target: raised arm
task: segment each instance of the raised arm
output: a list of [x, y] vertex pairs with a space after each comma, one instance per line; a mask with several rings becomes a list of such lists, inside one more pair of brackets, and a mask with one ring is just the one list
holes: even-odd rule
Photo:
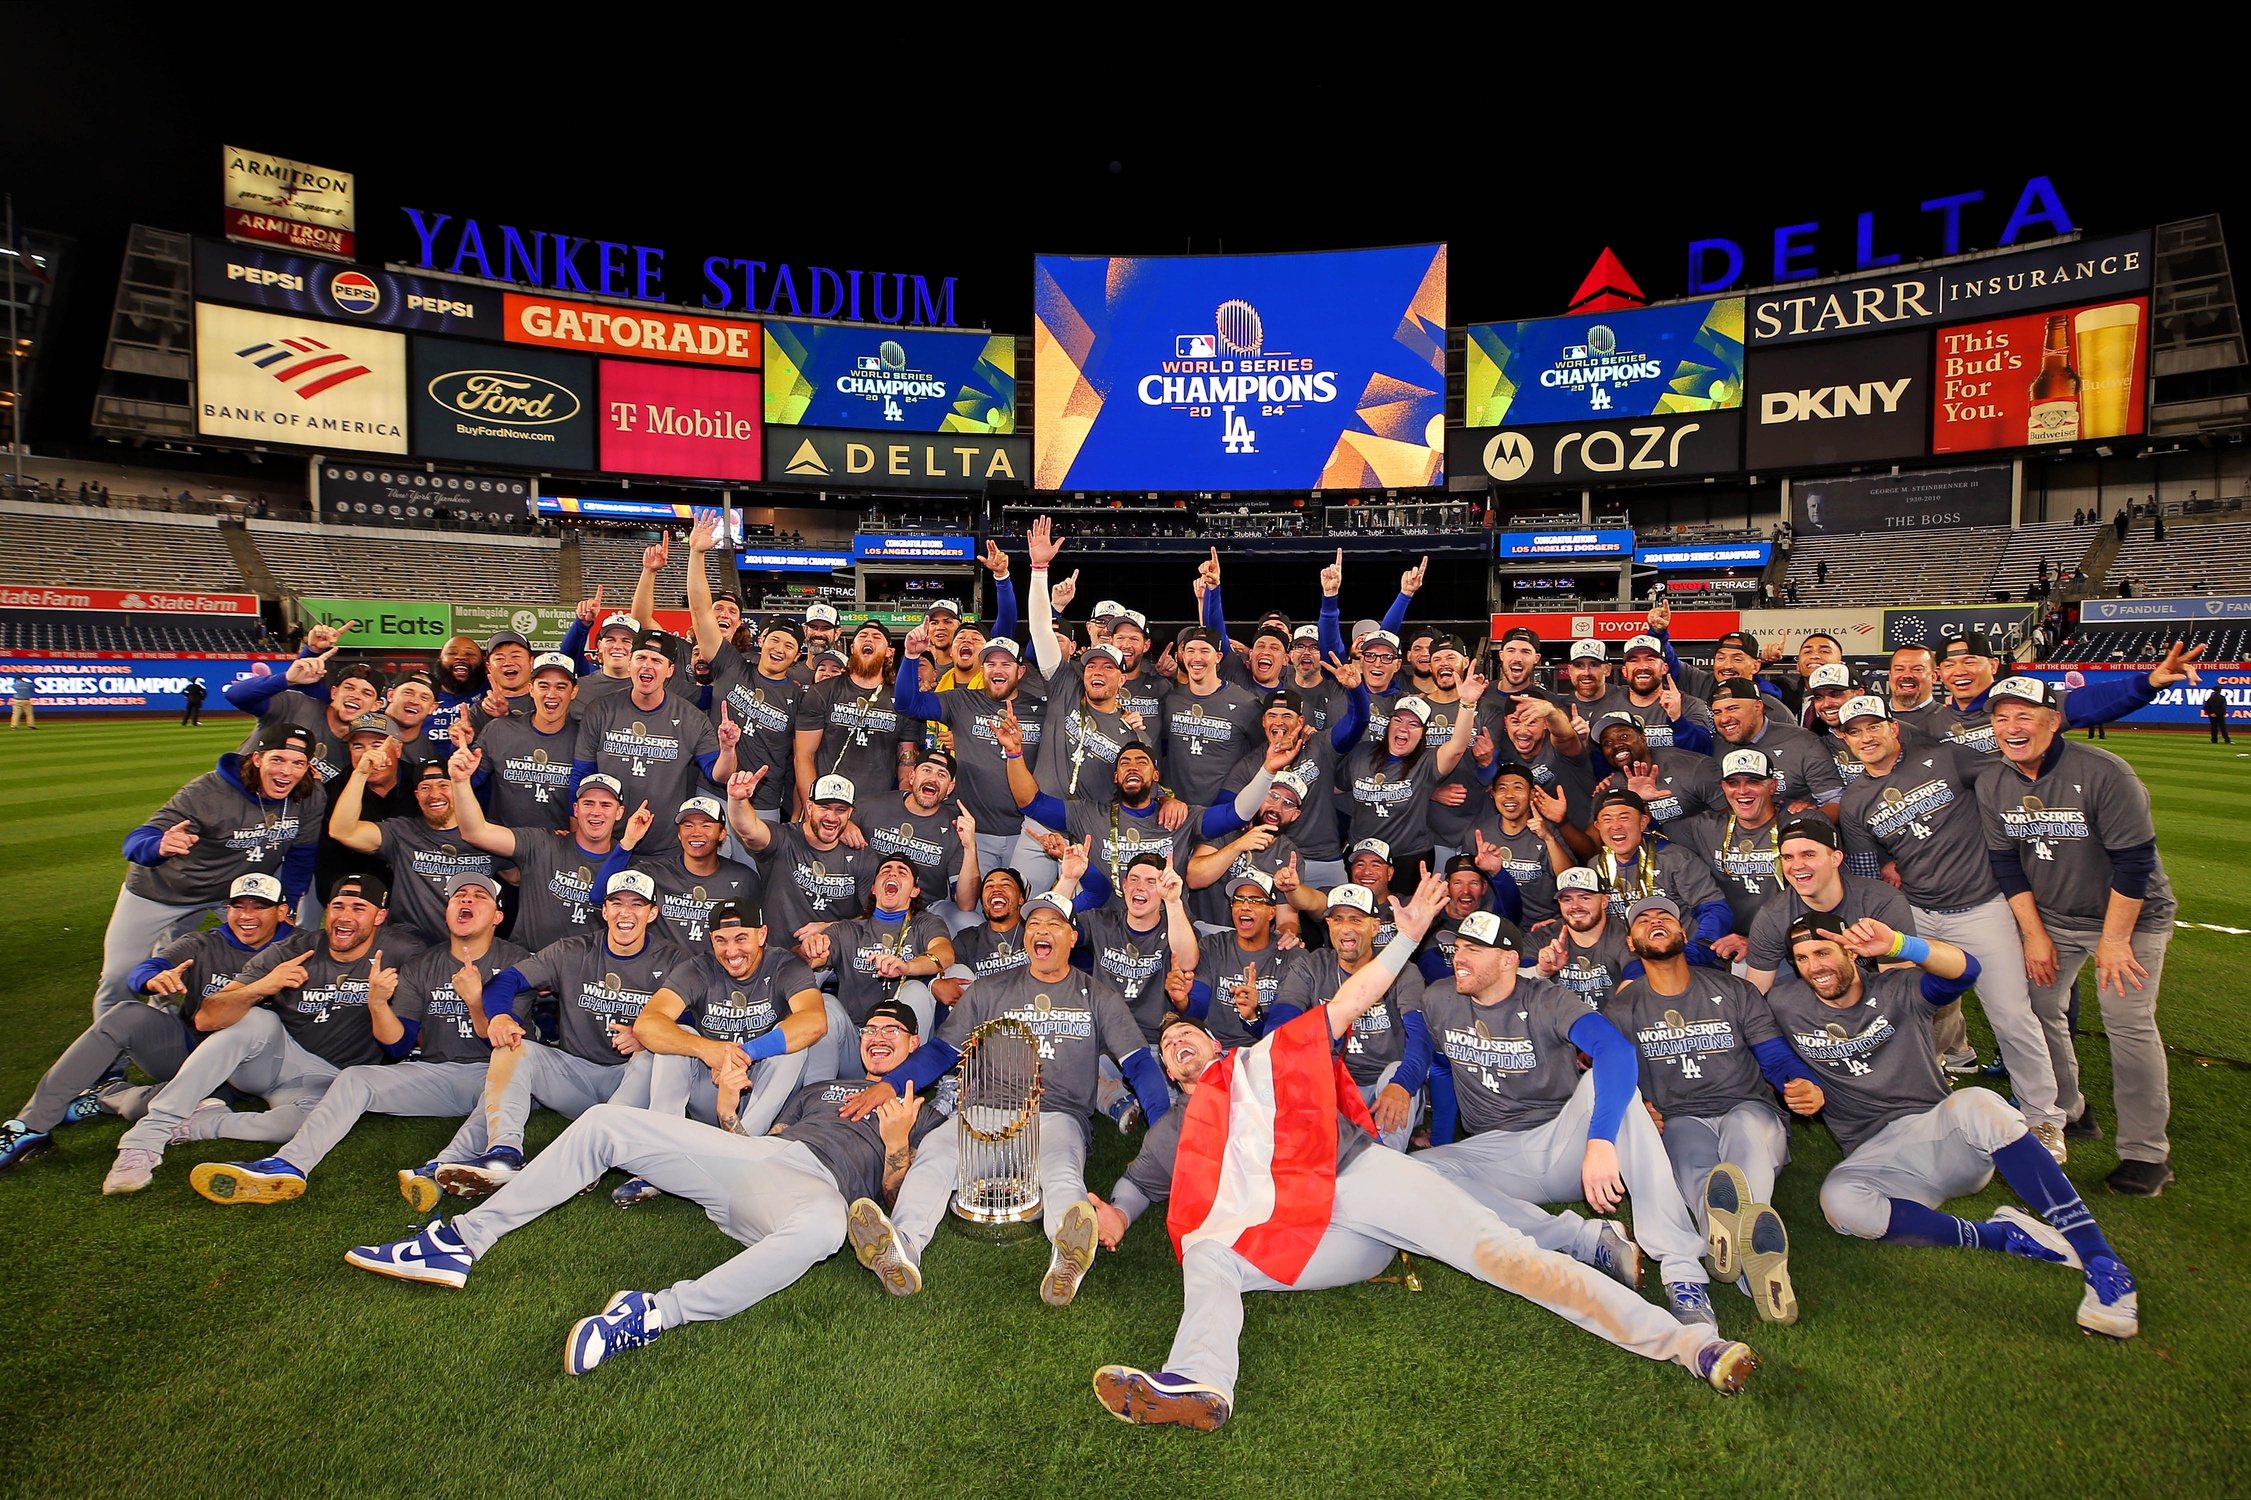
[[1053, 536], [1050, 519], [1042, 515], [1032, 523], [1027, 539], [1030, 568], [1029, 622], [1031, 642], [1042, 677], [1052, 677], [1063, 660], [1050, 605], [1049, 570], [1056, 555], [1060, 552], [1063, 538]]
[[473, 777], [483, 758], [480, 749], [457, 750], [448, 760], [448, 769], [458, 830], [465, 841], [486, 852], [511, 859], [516, 854], [517, 840], [513, 830], [490, 822], [472, 790]]
[[391, 738], [365, 752], [338, 793], [329, 821], [329, 835], [356, 852], [373, 854], [381, 848], [380, 826], [362, 819], [364, 789], [371, 772], [383, 769], [398, 756], [401, 747], [398, 740]]
[[1399, 935], [1373, 960], [1347, 979], [1326, 1005], [1331, 1036], [1341, 1038], [1348, 1034], [1354, 1021], [1381, 1002], [1387, 991], [1412, 962], [1414, 952], [1446, 901], [1446, 882], [1426, 873], [1409, 903], [1402, 907], [1394, 896], [1391, 902]]
[[669, 561], [669, 534], [661, 534], [658, 542], [644, 549], [642, 567], [629, 610], [640, 629], [648, 629], [654, 624], [655, 580]]
[[716, 514], [700, 522], [690, 531], [687, 576], [687, 597], [698, 652], [707, 661], [713, 660], [725, 639], [713, 608], [711, 587], [706, 568], [706, 553], [719, 543], [723, 523]]
[[1439, 778], [1451, 775], [1471, 746], [1476, 730], [1476, 705], [1490, 683], [1477, 669], [1472, 668], [1462, 683], [1452, 732], [1445, 744], [1438, 746], [1432, 754]]

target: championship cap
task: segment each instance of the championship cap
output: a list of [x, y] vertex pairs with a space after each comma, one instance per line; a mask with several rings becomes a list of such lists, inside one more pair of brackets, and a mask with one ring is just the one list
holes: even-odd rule
[[1598, 742], [1609, 727], [1626, 727], [1638, 732], [1645, 729], [1645, 723], [1638, 715], [1622, 710], [1614, 710], [1600, 716], [1592, 727]]
[[1499, 644], [1504, 645], [1517, 641], [1524, 641], [1538, 647], [1543, 643], [1538, 633], [1529, 627], [1518, 626], [1508, 629], [1501, 638]]
[[1989, 638], [1983, 631], [1973, 630], [1960, 637], [1947, 641], [1941, 654], [1945, 656], [1965, 655], [1991, 659], [1997, 654]]
[[926, 746], [917, 751], [913, 764], [918, 768], [924, 765], [935, 764], [941, 767], [950, 775], [958, 775], [958, 767], [955, 758], [949, 750], [933, 746]]
[[1044, 911], [1059, 918], [1066, 923], [1075, 926], [1077, 918], [1070, 902], [1049, 891], [1025, 900], [1021, 908], [1021, 916], [1027, 922], [1035, 912]]
[[535, 659], [531, 675], [535, 679], [542, 673], [551, 671], [560, 672], [575, 683], [577, 676], [576, 666], [568, 656], [558, 652], [548, 652], [540, 655]]
[[2009, 699], [2051, 709], [2058, 707], [2053, 686], [2039, 679], [2018, 674], [2005, 679], [1993, 686], [1988, 695], [1988, 704], [2000, 699]]
[[1433, 707], [1427, 699], [1417, 695], [1411, 695], [1397, 700], [1391, 710], [1391, 717], [1405, 714], [1415, 718], [1419, 723], [1427, 726], [1434, 713]]
[[1263, 872], [1253, 869], [1228, 881], [1227, 893], [1231, 899], [1239, 895], [1246, 888], [1252, 889], [1260, 899], [1270, 904], [1276, 899], [1272, 880]]
[[362, 900], [379, 908], [387, 905], [388, 883], [378, 874], [371, 872], [358, 872], [342, 876], [330, 889], [329, 900], [333, 901], [341, 897], [350, 897]]
[[1748, 632], [1738, 630], [1724, 634], [1715, 642], [1715, 651], [1723, 649], [1736, 649], [1754, 658], [1760, 656], [1760, 649], [1756, 638]]
[[1760, 702], [1762, 697], [1757, 687], [1750, 682], [1738, 677], [1719, 682], [1710, 694], [1709, 702], [1737, 701]]
[[1455, 929], [1458, 940], [1498, 950], [1521, 952], [1523, 935], [1516, 925], [1490, 911], [1479, 911], [1469, 914]]
[[814, 653], [810, 660], [810, 664], [816, 666], [828, 662], [834, 662], [840, 667], [849, 667], [849, 660], [843, 653], [833, 647], [828, 647]]
[[1835, 690], [1850, 690], [1854, 684], [1850, 667], [1842, 663], [1825, 663], [1815, 667], [1805, 680], [1808, 691]]
[[997, 654], [1005, 656], [1012, 661], [1021, 661], [1021, 646], [1012, 638], [1004, 635], [990, 638], [979, 653], [980, 661]]
[[1655, 893], [1641, 897], [1627, 907], [1626, 918], [1629, 925], [1641, 915], [1651, 911], [1663, 912], [1678, 921], [1681, 917], [1681, 912], [1676, 902], [1666, 895]]
[[502, 646], [512, 645], [520, 647], [528, 652], [532, 650], [531, 643], [522, 635], [513, 631], [504, 631], [495, 634], [484, 643], [483, 649], [487, 657]]
[[1871, 717], [1889, 721], [1894, 718], [1891, 708], [1882, 697], [1870, 695], [1865, 695], [1848, 699], [1839, 711], [1839, 726], [1848, 725], [1854, 718]]
[[1304, 642], [1318, 643], [1319, 638], [1319, 631], [1317, 626], [1309, 624], [1297, 626], [1291, 633], [1291, 643]]
[[1788, 840], [1801, 838], [1819, 843], [1828, 848], [1842, 850], [1841, 832], [1827, 817], [1818, 813], [1812, 813], [1791, 817], [1783, 823], [1777, 834], [1777, 848]]
[[1644, 814], [1648, 811], [1647, 803], [1639, 794], [1622, 787], [1611, 787], [1595, 797], [1592, 811], [1597, 816], [1610, 807], [1624, 805]]
[[311, 759], [317, 753], [317, 742], [311, 731], [301, 725], [278, 722], [267, 727], [259, 736], [256, 749], [260, 752], [275, 750], [295, 750]]
[[1363, 854], [1370, 854], [1387, 864], [1392, 863], [1392, 854], [1388, 842], [1380, 838], [1371, 837], [1361, 839], [1352, 845], [1347, 860]]
[[1400, 640], [1397, 635], [1379, 627], [1355, 638], [1363, 644], [1363, 652], [1368, 644], [1386, 644], [1396, 653], [1400, 648]]
[[1592, 868], [1584, 866], [1573, 866], [1558, 873], [1555, 879], [1555, 887], [1558, 892], [1575, 891], [1594, 894], [1603, 894], [1603, 889], [1599, 875]]
[[448, 781], [450, 777], [447, 763], [436, 760], [415, 761], [408, 775], [403, 779], [411, 786], [417, 786], [430, 781]]
[[765, 925], [758, 901], [743, 898], [720, 901], [711, 908], [706, 921], [707, 932], [731, 927], [753, 929]]
[[893, 1021], [910, 1035], [919, 1036], [919, 1022], [912, 1006], [897, 1000], [883, 1000], [870, 1007], [862, 1027], [879, 1019]]
[[851, 806], [855, 799], [855, 789], [853, 783], [845, 777], [833, 773], [820, 778], [815, 782], [810, 799], [814, 803], [834, 803]]
[[1569, 656], [1570, 661], [1586, 660], [1603, 661], [1607, 659], [1605, 644], [1598, 640], [1580, 640], [1572, 646]]
[[612, 874], [605, 885], [605, 897], [625, 893], [634, 894], [651, 903], [656, 900], [656, 890], [652, 879], [642, 871], [627, 869]]
[[1101, 620], [1123, 618], [1127, 612], [1124, 606], [1116, 600], [1102, 600], [1095, 605], [1090, 615], [1090, 620]]
[[672, 638], [660, 629], [650, 628], [635, 635], [632, 648], [634, 652], [652, 651], [665, 656], [670, 660]]
[[623, 785], [618, 779], [605, 773], [594, 773], [586, 776], [579, 782], [578, 795], [582, 796], [590, 788], [606, 789], [622, 806], [623, 798]]
[[1327, 895], [1329, 912], [1333, 915], [1338, 910], [1351, 910], [1372, 916], [1376, 915], [1376, 899], [1371, 889], [1358, 884], [1348, 883], [1334, 888]]
[[1731, 751], [1721, 760], [1721, 779], [1739, 775], [1750, 776], [1765, 780], [1776, 780], [1776, 773], [1770, 758], [1764, 751], [1746, 748]]
[[1280, 708], [1302, 717], [1305, 712], [1305, 701], [1303, 695], [1294, 688], [1285, 686], [1270, 690], [1261, 697], [1261, 712]]
[[1146, 636], [1147, 630], [1147, 617], [1143, 612], [1132, 609], [1124, 609], [1120, 618], [1112, 626], [1113, 632], [1121, 626], [1129, 624]]
[[940, 615], [944, 615], [959, 621], [964, 618], [960, 605], [952, 599], [943, 598], [931, 602], [925, 609], [925, 619]]
[[604, 618], [596, 632], [597, 638], [615, 631], [622, 631], [630, 636], [638, 633], [640, 629], [638, 622], [629, 613], [617, 612]]
[[1664, 644], [1652, 635], [1644, 634], [1635, 637], [1626, 643], [1622, 655], [1629, 657], [1638, 652], [1645, 652], [1662, 657]]
[[473, 872], [463, 872], [451, 876], [447, 881], [445, 893], [449, 899], [465, 888], [473, 887], [485, 890], [497, 903], [501, 896], [500, 882], [491, 875]]
[[826, 603], [814, 603], [805, 610], [805, 623], [833, 626], [839, 623], [839, 614], [833, 606]]
[[1088, 648], [1084, 655], [1088, 663], [1098, 657], [1107, 661], [1122, 670], [1124, 665], [1123, 653], [1115, 647], [1105, 643]]
[[681, 802], [675, 817], [676, 824], [691, 815], [701, 815], [715, 822], [725, 822], [725, 809], [717, 799], [706, 795], [695, 795]]
[[1277, 790], [1287, 792], [1298, 806], [1302, 807], [1309, 793], [1309, 787], [1305, 779], [1294, 772], [1284, 772], [1272, 778], [1270, 790]]
[[228, 895], [229, 904], [239, 900], [251, 900], [270, 906], [283, 904], [285, 897], [284, 889], [276, 876], [260, 873], [250, 873], [237, 877], [231, 884]]

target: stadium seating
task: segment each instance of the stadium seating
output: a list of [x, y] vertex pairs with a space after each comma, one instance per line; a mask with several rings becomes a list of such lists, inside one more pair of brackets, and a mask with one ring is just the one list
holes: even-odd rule
[[240, 594], [248, 588], [212, 517], [135, 512], [132, 520], [117, 512], [50, 504], [0, 501], [0, 580], [20, 584], [64, 584], [107, 589], [156, 589]]
[[[613, 603], [621, 610], [629, 603], [640, 578], [642, 553], [650, 541], [637, 532], [618, 533], [589, 529], [580, 533], [582, 579], [589, 597], [597, 584], [603, 586], [605, 607]], [[684, 607], [688, 550], [684, 537], [674, 536], [669, 564], [658, 578], [653, 599], [658, 609], [676, 609]], [[706, 567], [715, 592], [727, 588], [729, 579], [717, 561]]]
[[[1911, 601], [1920, 604], [1979, 602], [1990, 597], [1990, 582], [2012, 534], [2008, 526], [1986, 526], [1904, 534], [1798, 535], [1791, 555], [1787, 582], [1797, 587], [1801, 605], [1828, 607], [1878, 607]], [[1820, 561], [1828, 561], [1827, 583], [1816, 584]]]
[[539, 537], [509, 538], [284, 522], [251, 521], [251, 538], [278, 582], [292, 594], [309, 597], [439, 599], [518, 604], [558, 603], [559, 540]]
[[2136, 519], [2109, 570], [2105, 592], [2115, 592], [2119, 580], [2130, 579], [2136, 597], [2162, 597], [2251, 592], [2251, 523], [2242, 522], [2214, 525], [2169, 525], [2164, 543], [2156, 542], [2152, 521]]
[[0, 650], [49, 652], [130, 652], [239, 653], [253, 650], [262, 630], [257, 621], [222, 621], [187, 618], [21, 612], [0, 613]]
[[2063, 661], [2106, 662], [2110, 661], [2153, 662], [2162, 659], [2175, 640], [2185, 641], [2190, 647], [2205, 645], [2204, 661], [2240, 661], [2251, 659], [2251, 625], [2232, 624], [2209, 626], [2143, 626], [2082, 628], [2047, 653], [2046, 660]]
[[1988, 594], [1996, 590], [2006, 591], [2012, 600], [2031, 598], [2037, 587], [2039, 564], [2043, 558], [2049, 563], [2051, 584], [2066, 578], [2080, 565], [2097, 533], [2091, 528], [2064, 522], [2024, 525], [2012, 535], [1989, 582]]

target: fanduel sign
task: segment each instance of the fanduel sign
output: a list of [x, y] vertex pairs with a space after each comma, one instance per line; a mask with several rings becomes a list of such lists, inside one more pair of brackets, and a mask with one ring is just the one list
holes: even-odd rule
[[2088, 624], [2194, 623], [2251, 620], [2251, 596], [2103, 599], [2086, 601], [2082, 609], [2082, 622]]

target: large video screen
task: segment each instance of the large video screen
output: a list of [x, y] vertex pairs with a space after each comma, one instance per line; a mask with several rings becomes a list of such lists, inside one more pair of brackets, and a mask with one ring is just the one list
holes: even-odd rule
[[1034, 488], [1042, 489], [1226, 490], [1409, 487], [1441, 483], [1444, 472], [1446, 246], [1425, 245], [1387, 249], [1263, 256], [1167, 257], [1037, 257], [1034, 304]]
[[764, 324], [765, 420], [769, 426], [811, 426], [881, 430], [1006, 434], [1015, 431], [1015, 338], [1011, 335], [917, 331], [881, 326], [812, 324], [769, 321]]
[[1464, 426], [1474, 428], [1735, 409], [1741, 405], [1744, 383], [1744, 300], [1740, 297], [1643, 309], [1617, 309], [1571, 317], [1470, 326], [1467, 331]]
[[2148, 394], [2145, 378], [2149, 341], [2149, 299], [2136, 297], [1939, 329], [1931, 451], [1938, 454], [2075, 443], [2143, 433]]

